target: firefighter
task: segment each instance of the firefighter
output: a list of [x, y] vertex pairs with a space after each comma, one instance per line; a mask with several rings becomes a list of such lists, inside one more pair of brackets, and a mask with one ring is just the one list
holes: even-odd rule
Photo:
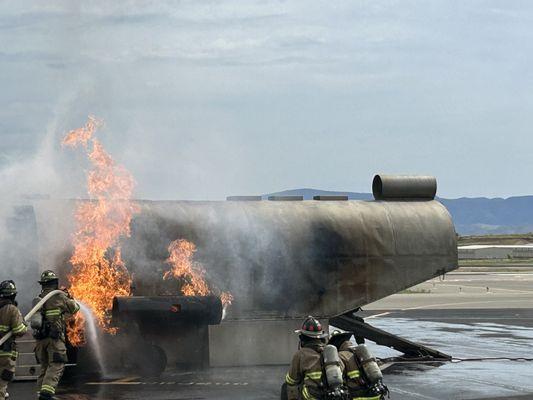
[[[65, 289], [64, 293], [59, 294], [52, 297], [45, 303], [41, 310], [42, 322], [37, 330], [33, 331], [36, 341], [35, 355], [42, 368], [37, 382], [39, 396], [39, 400], [48, 400], [53, 399], [57, 387], [62, 376], [67, 359], [66, 338], [66, 320], [75, 313], [79, 311], [79, 306]], [[39, 297], [42, 298], [52, 291], [59, 289], [59, 281], [57, 276], [52, 270], [46, 270], [41, 274], [40, 283], [42, 287], [42, 291]]]
[[17, 290], [15, 284], [12, 280], [7, 280], [0, 283], [0, 335], [2, 336], [11, 331], [13, 336], [6, 341], [0, 348], [0, 400], [3, 400], [8, 397], [7, 390], [8, 384], [12, 381], [15, 371], [16, 361], [18, 354], [16, 350], [15, 337], [24, 335], [27, 330], [26, 325], [16, 303], [15, 298], [17, 294]]
[[[374, 376], [369, 377], [362, 365], [363, 364], [357, 354], [353, 345], [350, 340], [354, 332], [346, 332], [334, 331], [331, 336], [328, 343], [334, 345], [339, 351], [339, 355], [344, 365], [344, 379], [349, 392], [350, 399], [355, 400], [382, 400], [388, 392], [387, 388], [382, 384], [381, 379]], [[375, 358], [370, 358], [367, 362], [371, 362], [375, 364]], [[358, 343], [365, 341], [358, 338]], [[379, 368], [376, 363], [375, 368]]]
[[294, 400], [303, 399], [306, 400], [314, 400], [323, 398], [322, 367], [322, 358], [321, 354], [325, 345], [325, 340], [328, 336], [328, 333], [324, 332], [320, 322], [310, 315], [303, 323], [301, 329], [294, 332], [299, 334], [300, 344], [300, 348], [293, 357], [291, 365], [285, 379], [287, 391], [287, 400]]

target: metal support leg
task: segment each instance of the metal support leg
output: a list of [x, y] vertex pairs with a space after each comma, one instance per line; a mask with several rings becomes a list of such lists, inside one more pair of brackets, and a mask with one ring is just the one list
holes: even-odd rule
[[344, 330], [354, 332], [355, 339], [362, 338], [367, 339], [376, 343], [376, 344], [392, 348], [404, 354], [408, 358], [418, 358], [433, 359], [436, 361], [450, 361], [452, 357], [436, 350], [410, 341], [372, 326], [364, 321], [362, 317], [356, 316], [354, 312], [350, 312], [330, 319], [329, 324]]

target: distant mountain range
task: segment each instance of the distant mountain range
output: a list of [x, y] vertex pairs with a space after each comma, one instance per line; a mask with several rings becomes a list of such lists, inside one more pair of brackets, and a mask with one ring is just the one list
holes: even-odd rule
[[[533, 195], [507, 198], [465, 198], [451, 199], [437, 198], [451, 213], [457, 232], [462, 235], [505, 234], [533, 232]], [[271, 195], [302, 195], [306, 200], [310, 200], [317, 195], [347, 195], [350, 200], [370, 200], [374, 197], [369, 193], [345, 192], [327, 191], [308, 188], [282, 191], [265, 195], [265, 198]]]

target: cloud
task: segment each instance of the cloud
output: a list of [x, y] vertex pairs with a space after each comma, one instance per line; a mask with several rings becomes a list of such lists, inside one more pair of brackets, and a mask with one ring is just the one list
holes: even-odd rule
[[[226, 1], [74, 2], [68, 1], [1, 2], [0, 7], [0, 72], [5, 79], [0, 107], [2, 135], [10, 135], [2, 148], [0, 162], [13, 163], [39, 150], [45, 127], [59, 115], [56, 106], [66, 94], [76, 90], [75, 101], [69, 103], [61, 129], [79, 125], [90, 112], [108, 121], [102, 138], [117, 158], [132, 169], [139, 183], [137, 195], [150, 198], [221, 198], [234, 193], [260, 193], [293, 187], [309, 186], [327, 189], [365, 191], [372, 173], [385, 168], [392, 172], [432, 172], [444, 183], [442, 195], [492, 194], [507, 195], [523, 192], [522, 182], [533, 163], [525, 150], [531, 143], [531, 60], [533, 8], [526, 3], [519, 7], [499, 2], [450, 3], [443, 1], [350, 1], [330, 2], [230, 0]], [[513, 154], [517, 162], [502, 156], [500, 139], [512, 131], [515, 140], [505, 142], [506, 154]], [[489, 169], [479, 173], [479, 164]]]

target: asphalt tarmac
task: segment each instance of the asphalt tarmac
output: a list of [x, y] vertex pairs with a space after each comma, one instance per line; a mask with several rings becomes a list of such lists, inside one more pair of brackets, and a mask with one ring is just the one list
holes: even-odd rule
[[[385, 370], [385, 382], [391, 391], [391, 399], [487, 399], [491, 398], [520, 399], [533, 399], [533, 361], [527, 361], [523, 358], [533, 359], [533, 285], [533, 274], [506, 276], [468, 274], [445, 278], [447, 284], [439, 289], [431, 281], [425, 284], [438, 289], [430, 293], [421, 291], [392, 296], [379, 302], [392, 305], [384, 308], [372, 305], [362, 313], [368, 322], [388, 331], [435, 348], [454, 357], [454, 363], [417, 363], [395, 364]], [[63, 400], [128, 400], [147, 399], [154, 400], [233, 399], [278, 399], [280, 387], [288, 366], [269, 367], [223, 368], [186, 372], [170, 371], [156, 379], [144, 379], [134, 376], [121, 376], [106, 380], [80, 379], [63, 382], [57, 397]], [[35, 399], [35, 382], [15, 382], [10, 386], [11, 399]], [[369, 344], [377, 356], [384, 357], [398, 355], [394, 350]], [[501, 297], [502, 302], [488, 302], [481, 308], [479, 301], [493, 299], [490, 291]], [[513, 302], [518, 294], [523, 303]]]
[[413, 287], [401, 293], [390, 296], [364, 307], [365, 310], [436, 309], [474, 309], [533, 308], [533, 272], [466, 272], [458, 271], [446, 274], [444, 278], [438, 277]]

